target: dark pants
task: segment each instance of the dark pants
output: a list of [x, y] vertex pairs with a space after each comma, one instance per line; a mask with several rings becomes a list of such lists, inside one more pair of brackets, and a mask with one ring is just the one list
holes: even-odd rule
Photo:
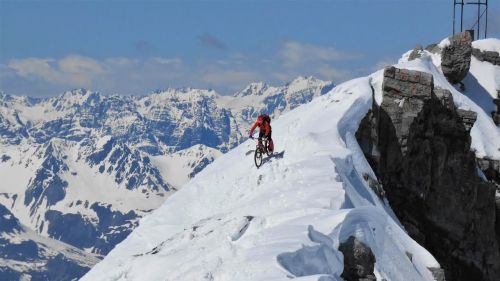
[[268, 141], [268, 149], [269, 151], [273, 151], [274, 149], [273, 141], [271, 135], [272, 137], [272, 130], [270, 130], [268, 135], [266, 136], [264, 130], [259, 130], [259, 141], [264, 137], [267, 137]]

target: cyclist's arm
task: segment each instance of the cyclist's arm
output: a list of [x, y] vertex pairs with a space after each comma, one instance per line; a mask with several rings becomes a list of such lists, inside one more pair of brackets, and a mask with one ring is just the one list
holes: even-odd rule
[[249, 132], [249, 136], [252, 136], [255, 129], [258, 125], [259, 122], [257, 122], [259, 121], [255, 122], [253, 126], [251, 128]]

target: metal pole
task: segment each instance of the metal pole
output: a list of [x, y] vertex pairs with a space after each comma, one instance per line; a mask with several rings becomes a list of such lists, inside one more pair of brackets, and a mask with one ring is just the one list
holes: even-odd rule
[[463, 0], [461, 2], [461, 32], [463, 32], [463, 10], [464, 4]]
[[485, 9], [486, 9], [485, 26], [485, 39], [487, 38], [487, 34], [488, 18], [488, 0], [486, 0], [486, 5]]
[[453, 10], [453, 35], [455, 35], [455, 16], [456, 12], [455, 14], [456, 6], [456, 0], [452, 0], [454, 1]]
[[481, 18], [480, 14], [481, 0], [478, 0], [477, 9], [477, 40], [479, 40], [480, 32], [480, 19], [481, 21], [480, 16]]

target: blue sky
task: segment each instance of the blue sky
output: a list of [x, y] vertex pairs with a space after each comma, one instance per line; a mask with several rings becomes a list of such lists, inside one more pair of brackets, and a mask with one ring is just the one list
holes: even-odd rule
[[[79, 0], [15, 1], [0, 0], [0, 90], [8, 94], [39, 96], [52, 96], [69, 89], [84, 87], [107, 94], [145, 94], [153, 90], [171, 87], [193, 87], [212, 88], [223, 94], [231, 94], [251, 82], [264, 81], [278, 86], [300, 75], [313, 76], [338, 83], [354, 77], [370, 73], [379, 67], [395, 62], [401, 54], [419, 44], [425, 45], [439, 41], [451, 33], [452, 0], [364, 0], [245, 1], [241, 0], [169, 1], [83, 1]], [[500, 38], [500, 1], [490, 0], [490, 37]], [[473, 19], [466, 13], [465, 27], [472, 25]]]

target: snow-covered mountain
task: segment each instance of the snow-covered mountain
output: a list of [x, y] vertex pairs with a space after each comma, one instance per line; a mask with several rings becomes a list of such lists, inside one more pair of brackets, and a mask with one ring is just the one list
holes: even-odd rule
[[[397, 65], [339, 85], [328, 93], [283, 115], [273, 122], [274, 156], [267, 158], [260, 169], [255, 168], [253, 161], [254, 141], [248, 140], [217, 159], [197, 175], [151, 214], [141, 219], [138, 227], [81, 280], [340, 280], [444, 280], [444, 272], [461, 280], [498, 280], [498, 239], [500, 232], [495, 229], [494, 185], [487, 182], [486, 169], [481, 170], [475, 160], [500, 161], [500, 127], [494, 124], [491, 113], [477, 101], [491, 102], [498, 97], [500, 86], [500, 65], [472, 58], [462, 87], [450, 84], [442, 69], [441, 54], [450, 43], [443, 41], [438, 47], [441, 51], [419, 50], [405, 54]], [[413, 191], [393, 179], [397, 186], [381, 184], [387, 154], [407, 156], [423, 166], [390, 167], [397, 171], [408, 169], [411, 174], [430, 173], [441, 182], [428, 184], [428, 179], [420, 177]], [[375, 134], [379, 145], [383, 144], [386, 130], [394, 135], [390, 147], [361, 147], [358, 143], [361, 120], [369, 120], [366, 124], [384, 122], [393, 127], [366, 127], [368, 135]], [[422, 208], [415, 213], [391, 207], [398, 192], [405, 193]], [[262, 84], [253, 84], [237, 95], [242, 99], [260, 99], [255, 93], [265, 93], [268, 87]], [[474, 42], [473, 46], [483, 50], [500, 49], [500, 40]], [[439, 247], [448, 251], [454, 242], [461, 246], [443, 254]], [[452, 184], [455, 177], [464, 177], [464, 183]], [[412, 146], [414, 141], [424, 148], [414, 152]], [[428, 214], [436, 205], [438, 213]], [[246, 120], [243, 110], [239, 120]], [[421, 245], [435, 245], [427, 250]], [[439, 178], [441, 173], [450, 178]], [[443, 262], [438, 262], [431, 251]], [[351, 273], [359, 278], [350, 278]]]
[[144, 96], [107, 96], [85, 90], [74, 90], [52, 98], [38, 99], [0, 94], [0, 201], [24, 226], [43, 237], [58, 240], [98, 256], [106, 254], [132, 231], [141, 217], [160, 206], [170, 195], [221, 155], [245, 140], [251, 122], [261, 112], [267, 112], [275, 118], [295, 107], [329, 91], [334, 84], [309, 77], [300, 77], [283, 87], [266, 87], [246, 94], [246, 101], [241, 103], [240, 92], [232, 97], [221, 96], [211, 90], [191, 89], [169, 89]]
[[0, 243], [1, 247], [0, 268], [0, 275], [3, 280], [70, 280], [75, 276], [81, 276], [86, 272], [98, 261], [98, 257], [83, 251], [77, 248], [53, 239], [42, 237], [21, 224], [17, 218], [4, 206], [0, 204]]

